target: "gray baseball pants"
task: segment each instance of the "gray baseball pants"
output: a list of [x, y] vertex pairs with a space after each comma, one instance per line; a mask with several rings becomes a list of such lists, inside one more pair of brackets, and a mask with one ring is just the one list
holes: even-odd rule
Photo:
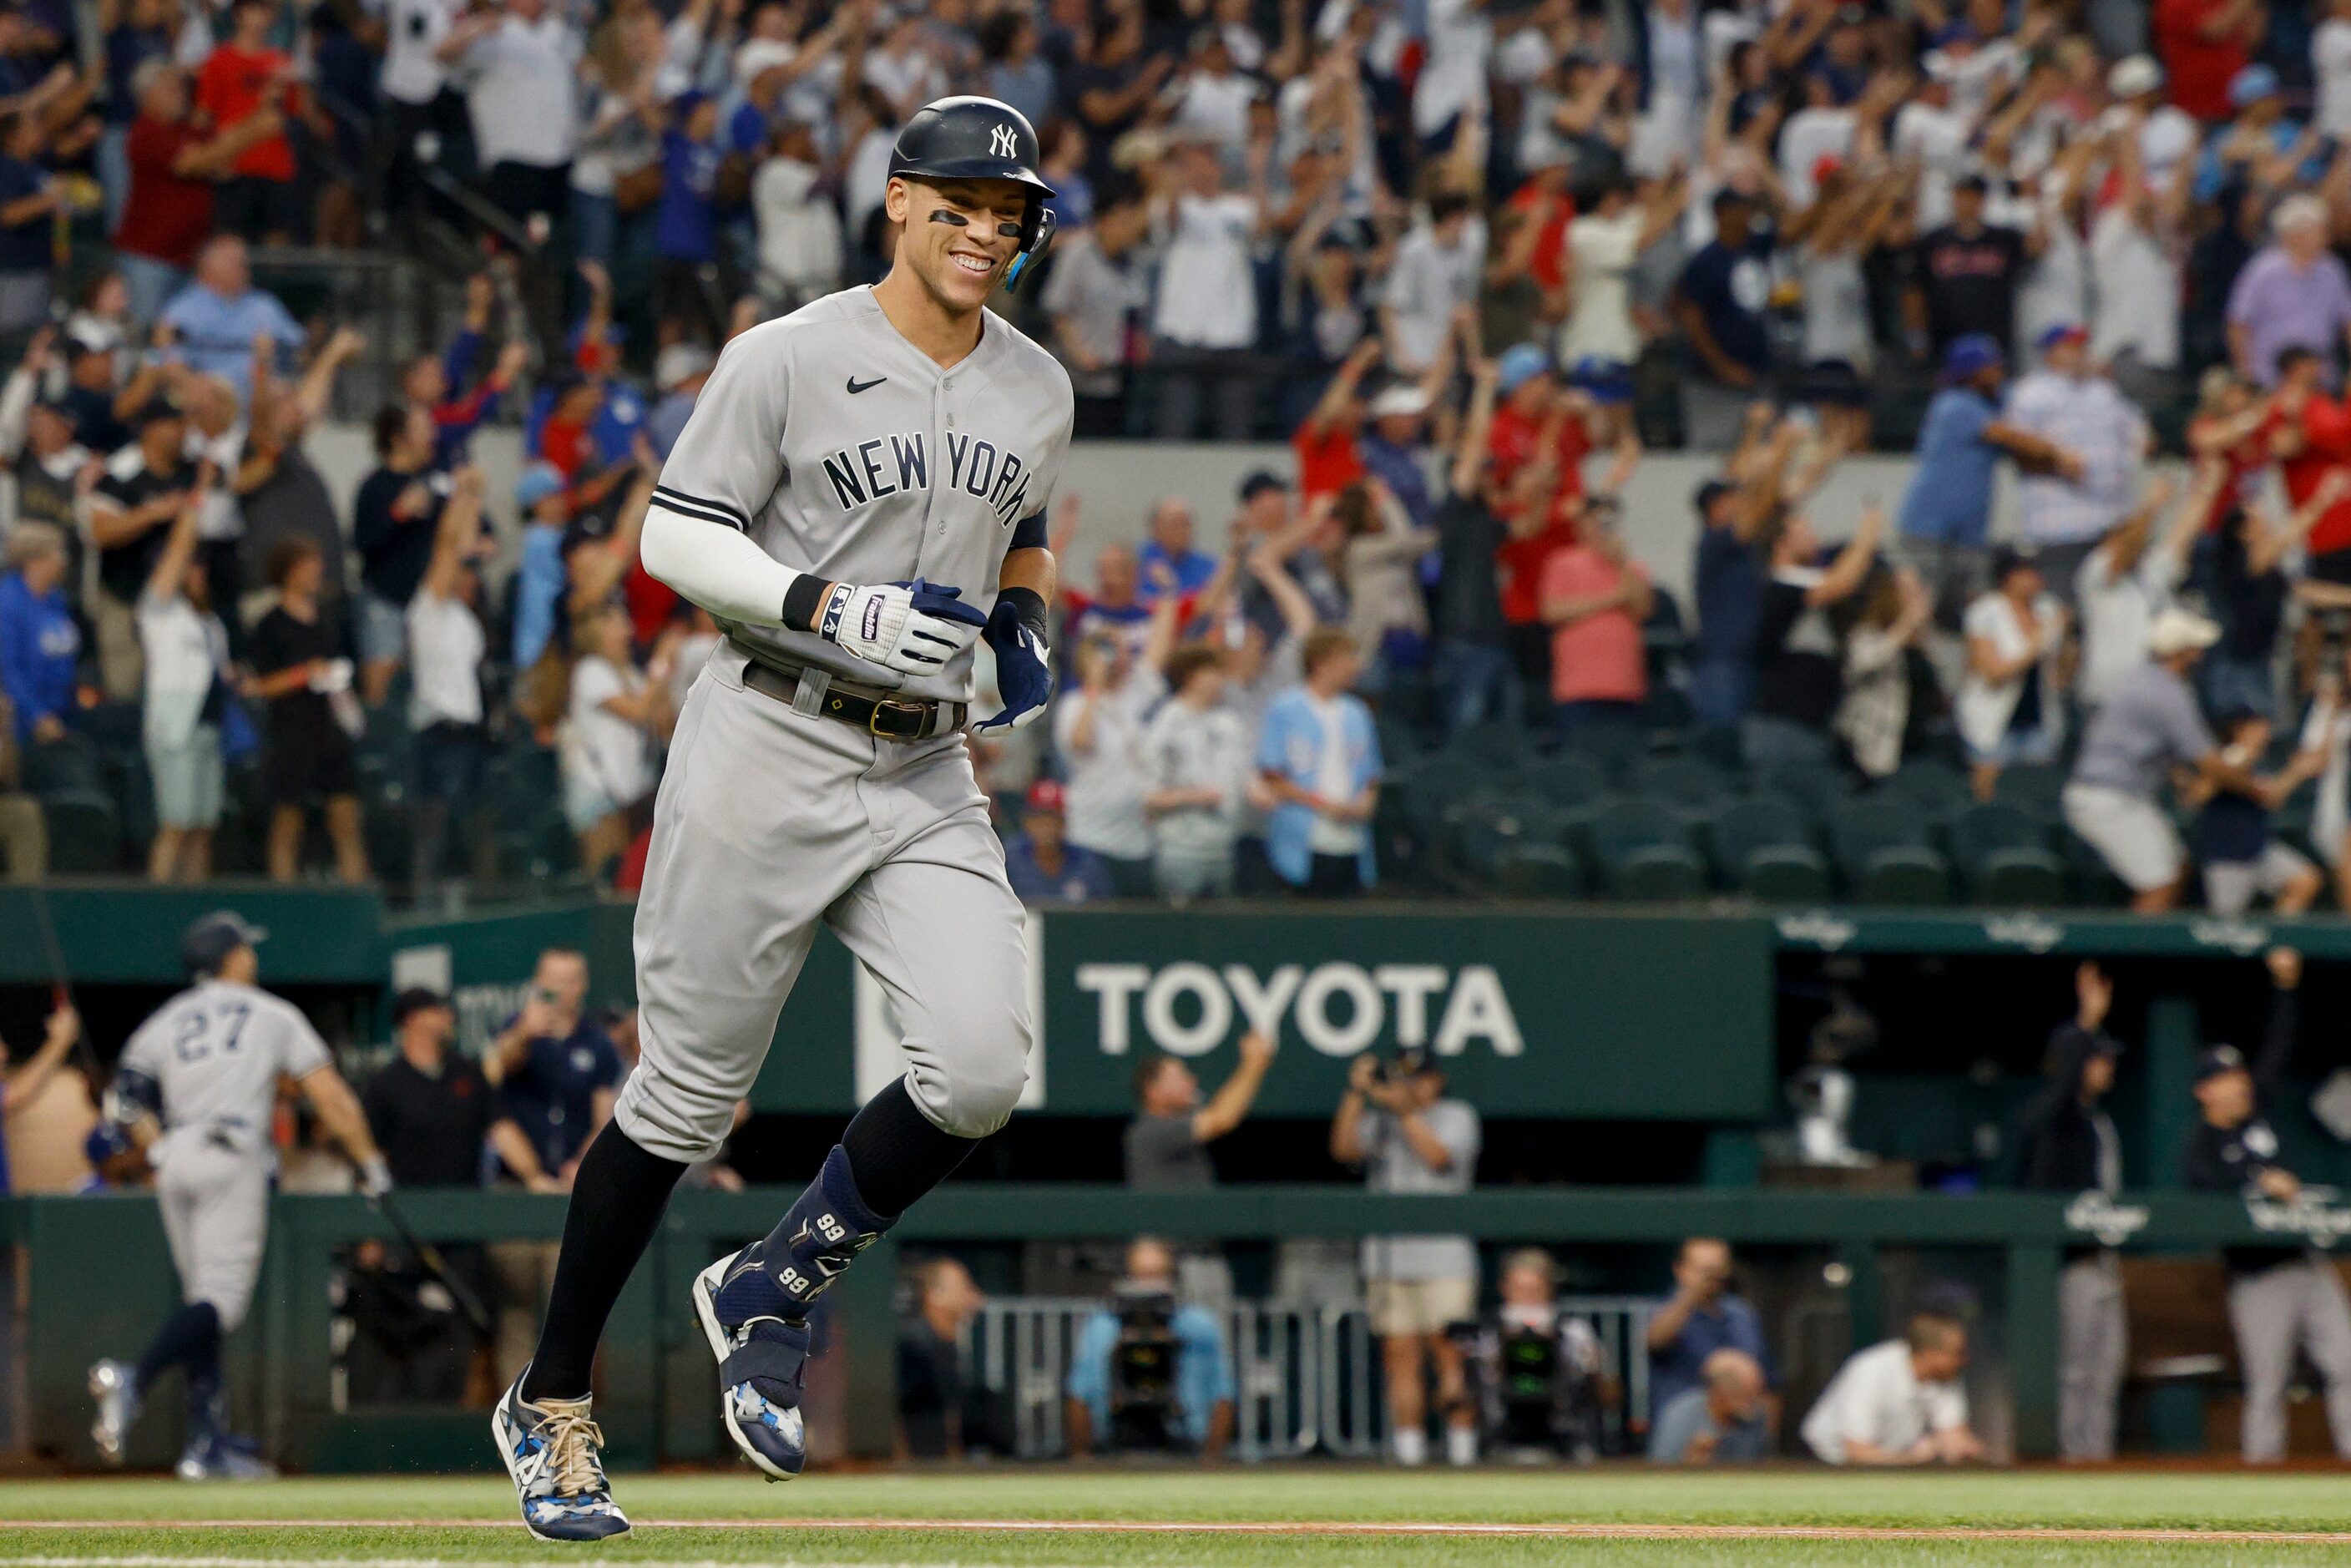
[[2338, 1457], [2351, 1459], [2351, 1301], [2332, 1263], [2312, 1257], [2232, 1279], [2228, 1289], [2228, 1310], [2236, 1336], [2244, 1385], [2241, 1453], [2248, 1463], [2275, 1462], [2284, 1458], [2286, 1428], [2284, 1396], [2299, 1343], [2325, 1379], [2329, 1426]]
[[245, 1317], [253, 1296], [266, 1239], [270, 1182], [269, 1162], [205, 1142], [198, 1129], [183, 1129], [172, 1137], [154, 1183], [160, 1213], [185, 1303], [209, 1301], [216, 1308], [223, 1334], [234, 1332]]
[[2060, 1455], [2066, 1459], [2111, 1459], [2115, 1453], [2118, 1399], [2127, 1356], [2127, 1325], [2118, 1261], [2112, 1252], [2102, 1252], [2068, 1263], [2060, 1276], [2058, 1297], [2060, 1337], [2058, 1348]]
[[[742, 684], [743, 654], [722, 646], [693, 686], [674, 730], [633, 927], [643, 1057], [620, 1094], [614, 1116], [627, 1136], [652, 1154], [687, 1163], [710, 1156], [731, 1128], [734, 1108], [758, 1075], [820, 922], [830, 926], [882, 986], [904, 1032], [911, 1098], [945, 1132], [976, 1139], [1003, 1125], [1023, 1088], [1030, 1037], [1024, 918], [960, 734], [909, 744], [879, 739], [834, 719], [807, 716]], [[789, 1040], [796, 1053], [847, 1050], [850, 1042]]]

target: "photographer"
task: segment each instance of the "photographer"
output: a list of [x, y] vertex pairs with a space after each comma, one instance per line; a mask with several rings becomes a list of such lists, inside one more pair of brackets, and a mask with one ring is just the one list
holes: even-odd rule
[[1653, 1428], [1666, 1406], [1681, 1395], [1703, 1385], [1705, 1364], [1718, 1349], [1735, 1349], [1752, 1358], [1770, 1380], [1771, 1364], [1760, 1316], [1753, 1305], [1731, 1288], [1732, 1252], [1726, 1241], [1711, 1237], [1691, 1237], [1685, 1241], [1673, 1267], [1675, 1291], [1651, 1315], [1646, 1333], [1650, 1366], [1650, 1409], [1645, 1414]]
[[[1392, 1451], [1398, 1464], [1417, 1465], [1426, 1460], [1426, 1372], [1433, 1362], [1439, 1406], [1445, 1416], [1447, 1460], [1458, 1466], [1476, 1462], [1477, 1411], [1466, 1394], [1462, 1346], [1447, 1331], [1473, 1319], [1478, 1275], [1476, 1247], [1467, 1236], [1381, 1236], [1364, 1238], [1362, 1253], [1372, 1328], [1382, 1337]], [[1443, 1098], [1447, 1077], [1432, 1057], [1418, 1049], [1405, 1049], [1383, 1061], [1366, 1053], [1351, 1063], [1349, 1085], [1331, 1125], [1330, 1150], [1335, 1161], [1364, 1169], [1368, 1190], [1385, 1193], [1467, 1193], [1472, 1188], [1482, 1134], [1478, 1113], [1463, 1101]]]
[[1101, 1447], [1106, 1452], [1162, 1451], [1220, 1458], [1229, 1441], [1234, 1426], [1234, 1381], [1222, 1328], [1215, 1317], [1199, 1307], [1176, 1305], [1176, 1258], [1165, 1242], [1144, 1237], [1130, 1244], [1125, 1276], [1083, 1327], [1070, 1368], [1066, 1411], [1070, 1454], [1081, 1457]]
[[1557, 1271], [1548, 1252], [1531, 1248], [1513, 1252], [1503, 1261], [1499, 1281], [1500, 1306], [1471, 1337], [1483, 1427], [1490, 1453], [1527, 1462], [1563, 1457], [1587, 1463], [1599, 1457], [1602, 1416], [1622, 1396], [1598, 1338], [1586, 1319], [1561, 1312], [1557, 1301]]

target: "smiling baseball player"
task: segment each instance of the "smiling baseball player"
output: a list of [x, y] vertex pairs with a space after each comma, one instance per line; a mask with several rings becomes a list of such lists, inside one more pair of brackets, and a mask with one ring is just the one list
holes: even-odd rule
[[724, 1424], [744, 1455], [772, 1479], [789, 1479], [805, 1462], [799, 1400], [810, 1303], [871, 1241], [1008, 1118], [1023, 1087], [1030, 1033], [1023, 921], [963, 737], [975, 641], [991, 644], [1007, 708], [982, 728], [1032, 721], [1050, 695], [1045, 610], [1055, 582], [1045, 514], [1069, 442], [1073, 397], [1065, 371], [984, 305], [1041, 251], [1051, 232], [1034, 131], [1018, 111], [987, 98], [947, 98], [917, 111], [894, 144], [885, 208], [901, 234], [890, 275], [745, 332], [727, 344], [663, 472], [642, 538], [645, 568], [717, 618], [728, 634], [684, 702], [663, 780], [634, 929], [643, 1058], [577, 1174], [544, 1328], [534, 1361], [497, 1406], [493, 1427], [533, 1533], [552, 1540], [601, 1540], [629, 1529], [604, 1477], [589, 1398], [596, 1343], [682, 1172], [716, 1149], [756, 1077], [819, 924], [830, 925], [884, 988], [903, 1026], [911, 1071], [860, 1110], [814, 1181], [768, 1237], [701, 1273], [693, 1301], [718, 1364]]

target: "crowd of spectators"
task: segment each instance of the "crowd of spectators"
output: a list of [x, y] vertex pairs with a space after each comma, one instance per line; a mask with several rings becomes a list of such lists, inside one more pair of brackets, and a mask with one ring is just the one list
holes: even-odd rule
[[[1081, 434], [1284, 437], [1296, 472], [1253, 476], [1224, 520], [1162, 501], [1139, 551], [1104, 543], [1062, 611], [1063, 691], [1049, 744], [983, 747], [1024, 893], [1038, 897], [1360, 890], [1378, 878], [1382, 718], [1435, 737], [1516, 715], [1550, 745], [1674, 720], [1732, 734], [1749, 768], [1835, 762], [1866, 782], [1938, 750], [1965, 760], [1987, 798], [2005, 769], [2073, 766], [2064, 819], [2148, 910], [2180, 900], [2190, 857], [2162, 796], [2169, 762], [2194, 766], [2198, 848], [2215, 905], [2305, 907], [2324, 888], [2260, 814], [2315, 777], [2318, 859], [2340, 864], [2346, 726], [2320, 700], [2291, 768], [2247, 741], [2333, 687], [2331, 631], [2351, 601], [2351, 420], [2329, 391], [2351, 330], [2351, 277], [2334, 248], [2351, 207], [2351, 22], [2232, 0], [2009, 5], [1300, 3], [846, 4], [110, 0], [90, 20], [29, 0], [1, 16], [0, 340], [26, 345], [0, 407], [15, 502], [0, 591], [0, 664], [20, 748], [55, 747], [104, 705], [134, 703], [155, 877], [205, 875], [235, 816], [240, 862], [302, 875], [315, 812], [333, 874], [432, 888], [507, 858], [627, 883], [677, 704], [718, 633], [634, 562], [643, 495], [732, 332], [886, 266], [885, 153], [911, 109], [950, 89], [998, 94], [1039, 124], [1061, 237], [1009, 311], [1069, 364]], [[363, 340], [255, 286], [246, 243], [393, 244], [417, 222], [465, 221], [464, 187], [500, 214], [454, 340], [403, 365], [371, 430], [379, 465], [344, 515], [303, 447]], [[1722, 455], [1703, 489], [1690, 615], [1662, 590], [1624, 497], [1646, 443]], [[1827, 546], [1805, 505], [1852, 453], [1907, 434], [1918, 415], [1907, 493]], [[521, 423], [527, 465], [512, 496], [485, 496], [468, 441], [491, 418]], [[490, 778], [544, 802], [543, 821], [485, 822]], [[1995, 548], [1991, 503], [2001, 464], [2016, 467], [2017, 535]], [[2158, 441], [2185, 444], [2189, 484], [2148, 478]], [[1681, 625], [1686, 659], [1645, 633]]]

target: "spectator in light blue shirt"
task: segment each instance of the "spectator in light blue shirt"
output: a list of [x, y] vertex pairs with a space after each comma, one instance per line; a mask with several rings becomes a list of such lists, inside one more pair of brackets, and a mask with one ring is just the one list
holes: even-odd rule
[[[1234, 1379], [1222, 1330], [1215, 1316], [1196, 1305], [1176, 1306], [1166, 1326], [1176, 1354], [1173, 1374], [1174, 1408], [1166, 1419], [1167, 1439], [1212, 1458], [1222, 1455], [1233, 1427]], [[1133, 1442], [1136, 1436], [1113, 1421], [1113, 1396], [1121, 1334], [1120, 1314], [1108, 1305], [1087, 1318], [1073, 1354], [1067, 1385], [1070, 1452], [1082, 1456], [1102, 1441], [1119, 1448]], [[1121, 1294], [1131, 1300], [1164, 1291], [1172, 1299], [1176, 1279], [1175, 1255], [1165, 1242], [1144, 1237], [1130, 1245]]]
[[237, 236], [222, 235], [210, 240], [195, 258], [194, 281], [166, 304], [162, 319], [174, 333], [173, 356], [198, 371], [229, 381], [238, 391], [241, 401], [250, 402], [253, 348], [256, 339], [267, 337], [280, 357], [301, 343], [305, 335], [300, 326], [276, 296], [253, 286], [246, 246]]
[[2079, 465], [2051, 444], [2001, 420], [1999, 402], [2004, 372], [2002, 350], [1989, 335], [1969, 334], [1954, 340], [1946, 351], [1941, 389], [1931, 401], [1919, 432], [1913, 475], [1898, 515], [1895, 554], [1901, 562], [1917, 570], [1931, 591], [1938, 618], [1955, 629], [1960, 613], [1988, 587], [1989, 532], [1996, 465], [2003, 454], [2060, 474]]
[[1345, 631], [1325, 626], [1309, 635], [1301, 652], [1304, 682], [1274, 696], [1263, 716], [1257, 761], [1260, 779], [1277, 800], [1268, 816], [1267, 853], [1275, 872], [1294, 888], [1319, 896], [1338, 896], [1366, 890], [1377, 880], [1370, 825], [1384, 768], [1376, 734], [1368, 707], [1348, 691], [1362, 673], [1364, 660]]
[[526, 522], [516, 580], [513, 619], [513, 661], [517, 670], [528, 670], [553, 641], [567, 577], [561, 548], [570, 512], [561, 471], [541, 460], [527, 465], [517, 482], [516, 503]]

